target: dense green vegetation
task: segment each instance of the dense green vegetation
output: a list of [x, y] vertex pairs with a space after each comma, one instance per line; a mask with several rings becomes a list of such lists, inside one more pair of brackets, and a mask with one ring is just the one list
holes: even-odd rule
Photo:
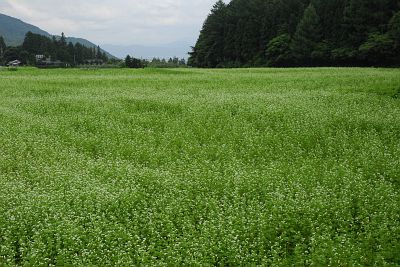
[[178, 68], [187, 67], [186, 59], [182, 58], [181, 59], [177, 57], [173, 57], [173, 58], [166, 59], [162, 58], [163, 59], [158, 58], [154, 58], [146, 63], [146, 66], [152, 68]]
[[146, 59], [140, 59], [127, 55], [125, 58], [123, 66], [125, 67], [132, 68], [142, 68], [146, 67], [153, 68], [178, 68], [187, 67], [185, 58], [180, 59], [176, 57], [167, 59], [153, 58], [151, 61]]
[[92, 62], [106, 62], [108, 58], [105, 52], [103, 52], [99, 46], [97, 48], [93, 47], [87, 47], [79, 43], [74, 44], [71, 42], [67, 43], [67, 39], [63, 32], [58, 40], [55, 36], [51, 39], [45, 36], [28, 32], [25, 37], [23, 44], [21, 46], [13, 47], [6, 47], [4, 40], [0, 35], [0, 52], [5, 51], [0, 54], [0, 63], [6, 63], [10, 61], [18, 59], [24, 64], [29, 65], [34, 65], [42, 63], [36, 59], [36, 55], [40, 55], [44, 56], [43, 60], [50, 59], [53, 61], [58, 60], [62, 62], [67, 63], [72, 66], [83, 64], [89, 61]]
[[200, 70], [190, 69], [40, 70], [23, 68], [13, 72], [0, 70], [0, 266], [74, 266], [191, 265], [354, 266], [400, 266], [400, 104], [399, 99], [400, 69], [268, 69]]
[[231, 67], [256, 66], [391, 66], [400, 64], [400, 5], [399, 0], [233, 0], [227, 4], [219, 0], [214, 6], [204, 24], [197, 42], [192, 51], [189, 64], [198, 67]]

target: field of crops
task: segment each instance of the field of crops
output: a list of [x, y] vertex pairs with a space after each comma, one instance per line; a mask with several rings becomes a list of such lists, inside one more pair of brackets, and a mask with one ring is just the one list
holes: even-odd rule
[[0, 266], [61, 266], [198, 265], [344, 266], [400, 266], [400, 69], [262, 69], [206, 70], [189, 69], [41, 70], [21, 68], [16, 71], [0, 71]]

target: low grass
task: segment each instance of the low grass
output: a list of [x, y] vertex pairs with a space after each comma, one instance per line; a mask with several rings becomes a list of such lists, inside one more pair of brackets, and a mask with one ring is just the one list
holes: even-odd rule
[[20, 68], [17, 72], [0, 72], [0, 266], [98, 266], [165, 265], [232, 266], [241, 265], [304, 266], [400, 266], [400, 101], [397, 97], [400, 81], [400, 69], [323, 68], [319, 69], [250, 69], [216, 70], [180, 69], [41, 70]]

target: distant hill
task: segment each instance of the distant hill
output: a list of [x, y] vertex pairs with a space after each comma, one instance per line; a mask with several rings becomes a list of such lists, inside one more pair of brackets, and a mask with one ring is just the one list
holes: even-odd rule
[[4, 36], [3, 37], [7, 46], [16, 46], [22, 44], [26, 33], [30, 31], [36, 34], [40, 34], [48, 37], [52, 37], [49, 33], [33, 25], [24, 22], [18, 19], [2, 14], [0, 14], [0, 36]]
[[[5, 15], [0, 13], [0, 36], [4, 36], [3, 37], [7, 46], [17, 46], [22, 44], [24, 40], [26, 33], [30, 31], [33, 33], [43, 35], [52, 38], [53, 35], [33, 25], [24, 22], [16, 18]], [[67, 37], [67, 42], [72, 42], [73, 44], [80, 43], [87, 47], [98, 47], [94, 43], [82, 38], [71, 37]], [[104, 50], [109, 58], [116, 58], [116, 57]], [[58, 38], [60, 36], [55, 36]]]

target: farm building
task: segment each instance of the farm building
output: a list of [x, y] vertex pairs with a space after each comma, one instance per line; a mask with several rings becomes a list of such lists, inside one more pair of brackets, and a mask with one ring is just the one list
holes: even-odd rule
[[48, 58], [44, 60], [38, 60], [36, 66], [40, 68], [62, 68], [69, 67], [69, 64], [66, 63], [59, 60], [52, 61], [51, 58]]
[[87, 59], [89, 60], [85, 60], [84, 63], [84, 64], [91, 65], [100, 65], [104, 64], [104, 61], [100, 59]]
[[16, 60], [8, 62], [7, 66], [13, 67], [17, 67], [17, 66], [21, 65], [22, 62], [18, 60]]
[[43, 55], [35, 55], [36, 61], [40, 61], [45, 59], [45, 56]]

